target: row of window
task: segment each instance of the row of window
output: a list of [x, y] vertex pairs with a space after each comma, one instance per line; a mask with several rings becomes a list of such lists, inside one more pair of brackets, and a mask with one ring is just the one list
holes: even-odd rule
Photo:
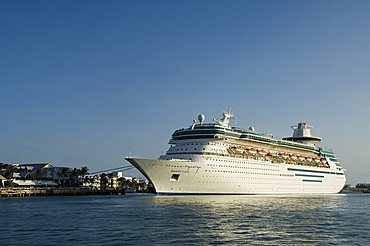
[[257, 168], [245, 166], [235, 166], [221, 165], [211, 164], [207, 164], [207, 166], [214, 167], [219, 167], [230, 168], [247, 169], [261, 170], [270, 171], [279, 171], [279, 169]]
[[211, 173], [232, 173], [245, 174], [262, 175], [276, 176], [280, 176], [280, 174], [272, 173], [260, 173], [248, 172], [232, 171], [215, 170], [205, 170], [206, 173], [207, 171]]
[[[224, 184], [247, 184], [252, 185], [250, 184], [257, 185], [274, 185], [274, 183], [268, 182], [270, 183], [257, 182], [259, 183], [253, 182], [237, 182], [221, 181], [199, 181], [199, 183], [206, 184], [214, 183], [215, 185], [215, 183]], [[270, 189], [273, 187], [266, 187], [260, 186], [262, 187], [253, 187], [256, 189]]]
[[[274, 187], [279, 186], [288, 186], [289, 188], [289, 190], [298, 190], [302, 189], [302, 185], [304, 187], [305, 185], [301, 182], [297, 183], [293, 183], [291, 182], [287, 183], [265, 182], [251, 182], [233, 181], [228, 181], [212, 180], [208, 181], [206, 180], [202, 180], [204, 181], [199, 181], [199, 183], [206, 184], [214, 183], [215, 185], [216, 183], [223, 184], [245, 184], [264, 185], [273, 185]], [[265, 187], [261, 186], [263, 187], [255, 187], [253, 188], [264, 189], [269, 189], [269, 187]], [[297, 187], [292, 186], [292, 184], [297, 185]]]
[[182, 146], [197, 145], [210, 145], [210, 143], [188, 143], [186, 144], [176, 144], [176, 146]]
[[[295, 190], [300, 190], [305, 186], [302, 182], [296, 183], [289, 182], [291, 183], [287, 183], [263, 182], [252, 182], [232, 181], [221, 181], [217, 180], [211, 181], [204, 180], [206, 181], [199, 181], [199, 183], [204, 184], [212, 184], [210, 183], [217, 184], [234, 184], [241, 185], [245, 184], [252, 185], [271, 185], [274, 187], [279, 186], [288, 186], [288, 187], [290, 191]], [[271, 186], [269, 187], [259, 186], [257, 187], [252, 187], [255, 189], [270, 189], [272, 188]], [[292, 184], [297, 185], [297, 187], [292, 187]], [[318, 184], [320, 183], [319, 181]]]
[[221, 149], [211, 148], [210, 151], [222, 152], [226, 152], [225, 153], [228, 151]]
[[230, 160], [216, 159], [210, 158], [205, 159], [208, 160], [220, 162], [236, 163], [241, 164], [250, 164], [266, 166], [274, 167], [278, 167], [278, 165], [274, 164], [263, 163], [255, 162], [253, 163], [245, 161]]
[[[223, 165], [207, 164], [207, 166], [212, 167], [218, 167], [235, 168], [250, 169], [257, 170], [274, 171], [280, 171], [278, 170], [273, 169], [255, 168], [249, 167], [243, 166], [245, 167], [231, 166]], [[217, 172], [234, 173], [246, 173], [244, 172], [231, 171], [221, 170], [209, 170], [209, 172]], [[166, 167], [175, 168], [184, 168], [184, 166], [180, 166], [174, 165], [166, 164]], [[206, 172], [208, 171], [206, 170], [205, 170]]]
[[[183, 149], [175, 149], [178, 151], [183, 151], [183, 150], [187, 151], [189, 149], [187, 148]], [[197, 150], [197, 148], [194, 148], [194, 150]], [[205, 148], [202, 149], [205, 150]], [[170, 152], [172, 151], [171, 149]]]

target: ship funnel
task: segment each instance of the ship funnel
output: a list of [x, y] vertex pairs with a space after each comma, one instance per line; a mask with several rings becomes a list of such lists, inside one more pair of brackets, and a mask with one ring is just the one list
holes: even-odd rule
[[308, 124], [304, 122], [300, 122], [299, 124], [298, 122], [298, 126], [294, 126], [290, 127], [294, 130], [293, 134], [293, 137], [311, 137], [311, 129], [312, 127], [308, 125]]
[[312, 126], [310, 126], [306, 123], [305, 122], [301, 122], [296, 125], [291, 127], [293, 130], [293, 136], [291, 137], [287, 137], [283, 138], [283, 140], [292, 141], [310, 145], [311, 146], [313, 146], [321, 141], [321, 138], [319, 137], [315, 137], [311, 135], [311, 130]]

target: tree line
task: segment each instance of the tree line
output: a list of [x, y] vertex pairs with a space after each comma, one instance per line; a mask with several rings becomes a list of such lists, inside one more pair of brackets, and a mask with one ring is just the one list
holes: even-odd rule
[[358, 183], [360, 184], [356, 184], [356, 188], [365, 188], [370, 189], [370, 183]]

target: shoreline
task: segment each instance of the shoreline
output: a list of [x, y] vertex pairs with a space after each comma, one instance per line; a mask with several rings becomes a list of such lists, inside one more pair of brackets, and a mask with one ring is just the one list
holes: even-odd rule
[[341, 192], [341, 193], [344, 192], [355, 192], [366, 193], [370, 193], [370, 189], [366, 188], [345, 188], [347, 189], [343, 189]]
[[125, 190], [99, 190], [79, 189], [4, 189], [0, 190], [0, 198], [5, 197], [22, 197], [43, 196], [75, 196], [98, 195], [125, 195]]

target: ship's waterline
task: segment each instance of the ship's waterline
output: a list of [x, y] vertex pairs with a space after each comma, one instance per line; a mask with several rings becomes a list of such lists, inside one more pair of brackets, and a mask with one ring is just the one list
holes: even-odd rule
[[315, 146], [322, 139], [311, 135], [310, 128], [306, 123], [299, 123], [297, 127], [293, 127], [294, 131], [293, 137], [288, 137], [281, 140], [257, 132], [252, 128], [244, 130], [229, 126], [229, 121], [232, 117], [231, 112], [223, 112], [223, 118], [214, 123], [204, 124], [204, 115], [198, 116], [199, 124], [194, 123], [187, 129], [176, 130], [170, 141], [171, 146], [165, 155], [161, 156], [158, 160], [133, 158], [127, 156], [126, 160], [132, 164], [152, 182], [158, 194], [315, 194], [338, 193], [343, 187], [345, 183], [345, 172], [331, 151], [324, 150]]

